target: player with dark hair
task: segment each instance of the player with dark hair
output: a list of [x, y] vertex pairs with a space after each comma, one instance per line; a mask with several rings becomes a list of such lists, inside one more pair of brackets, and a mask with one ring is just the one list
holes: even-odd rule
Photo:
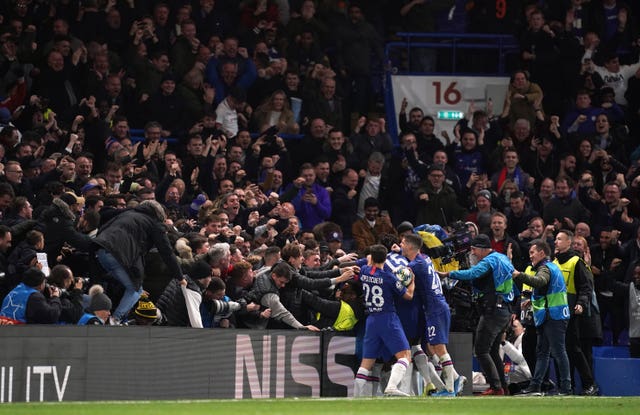
[[370, 375], [376, 358], [382, 355], [385, 349], [394, 354], [397, 360], [392, 369], [385, 395], [396, 396], [409, 396], [397, 388], [404, 375], [410, 360], [410, 348], [395, 308], [394, 297], [402, 297], [406, 300], [410, 300], [413, 296], [414, 284], [412, 278], [407, 287], [392, 274], [383, 270], [388, 250], [382, 245], [373, 245], [370, 249], [370, 263], [362, 267], [360, 277], [363, 287], [365, 306], [368, 315], [363, 344], [363, 358], [355, 378], [354, 391], [354, 397], [370, 396], [373, 383]]
[[[431, 258], [421, 253], [420, 250], [423, 244], [421, 237], [415, 234], [407, 234], [402, 238], [401, 246], [403, 255], [410, 261], [409, 265], [415, 276], [417, 296], [423, 296], [423, 307], [426, 312], [426, 336], [431, 353], [442, 367], [443, 373], [444, 389], [436, 392], [435, 396], [454, 396], [461, 391], [466, 379], [457, 373], [447, 349], [450, 327], [451, 316], [449, 306], [444, 297], [440, 280], [433, 266]], [[426, 356], [419, 345], [411, 348], [414, 355], [414, 360], [419, 367], [426, 368]]]

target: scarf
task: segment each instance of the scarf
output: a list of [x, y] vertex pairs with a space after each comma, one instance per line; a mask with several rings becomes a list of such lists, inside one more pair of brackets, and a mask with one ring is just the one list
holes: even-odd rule
[[[519, 190], [523, 190], [522, 177], [522, 170], [517, 165], [513, 173], [513, 180]], [[498, 180], [497, 186], [498, 192], [508, 177], [508, 172], [506, 167], [503, 167], [500, 173]]]

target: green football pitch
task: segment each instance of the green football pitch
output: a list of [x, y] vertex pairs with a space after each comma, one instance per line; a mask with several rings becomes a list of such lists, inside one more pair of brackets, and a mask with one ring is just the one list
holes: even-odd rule
[[0, 404], [0, 414], [15, 415], [27, 414], [66, 415], [84, 414], [91, 415], [199, 415], [224, 414], [247, 415], [273, 415], [277, 414], [310, 415], [338, 414], [342, 415], [357, 414], [379, 414], [426, 415], [446, 414], [465, 415], [529, 414], [533, 413], [544, 414], [580, 415], [595, 414], [636, 415], [640, 414], [640, 397], [588, 397], [467, 397], [436, 399], [414, 398], [382, 398], [358, 400], [341, 398], [333, 399], [309, 399], [229, 400], [183, 401], [94, 402], [60, 403], [24, 403]]

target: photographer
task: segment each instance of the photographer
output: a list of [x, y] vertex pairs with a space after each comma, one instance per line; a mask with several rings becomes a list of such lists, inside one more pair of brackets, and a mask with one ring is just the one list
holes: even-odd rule
[[505, 395], [503, 388], [507, 386], [504, 377], [503, 363], [499, 353], [499, 348], [502, 334], [510, 320], [511, 316], [510, 304], [514, 299], [512, 275], [514, 268], [507, 256], [496, 252], [492, 250], [489, 238], [482, 234], [473, 239], [471, 243], [471, 254], [475, 256], [479, 262], [470, 269], [443, 273], [438, 272], [441, 277], [447, 277], [460, 280], [472, 280], [473, 289], [480, 318], [475, 335], [474, 352], [490, 386], [482, 395]]
[[[52, 324], [57, 323], [61, 313], [60, 291], [58, 287], [46, 285], [46, 279], [44, 274], [38, 268], [30, 268], [23, 275], [23, 282], [16, 287], [4, 298], [0, 312], [0, 325], [33, 324]], [[48, 295], [44, 296], [45, 290]]]
[[83, 299], [83, 290], [85, 287], [85, 279], [78, 277], [74, 277], [73, 272], [68, 266], [59, 264], [52, 268], [51, 272], [48, 278], [50, 286], [59, 288], [60, 294], [60, 301], [62, 307], [59, 322], [71, 324], [76, 324], [84, 312]]

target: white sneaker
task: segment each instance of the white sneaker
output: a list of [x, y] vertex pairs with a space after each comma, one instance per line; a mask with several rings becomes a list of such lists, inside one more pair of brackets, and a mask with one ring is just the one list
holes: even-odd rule
[[409, 394], [402, 391], [396, 388], [387, 387], [384, 392], [384, 395], [387, 396], [395, 396], [406, 397], [410, 396]]

